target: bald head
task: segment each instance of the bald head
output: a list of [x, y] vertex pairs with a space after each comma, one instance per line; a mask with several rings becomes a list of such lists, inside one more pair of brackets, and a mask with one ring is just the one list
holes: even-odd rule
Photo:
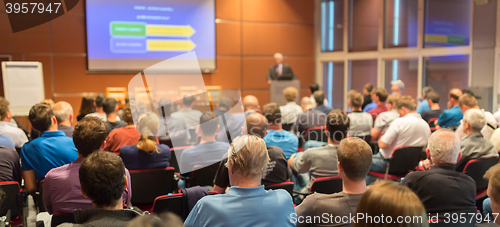
[[60, 123], [68, 121], [70, 121], [73, 119], [71, 119], [73, 115], [73, 109], [71, 105], [67, 102], [63, 101], [60, 101], [55, 104], [52, 110], [53, 110], [55, 116], [59, 124]]
[[460, 89], [456, 88], [450, 90], [449, 95], [448, 108], [450, 108], [459, 104], [459, 98], [462, 94], [462, 91]]
[[305, 111], [309, 109], [314, 107], [312, 103], [310, 98], [308, 97], [303, 97], [300, 104], [304, 112]]
[[268, 122], [266, 118], [266, 117], [259, 113], [251, 113], [246, 119], [246, 124], [247, 134], [252, 135], [259, 136], [257, 137], [263, 138], [266, 136], [267, 132], [267, 128]]
[[243, 102], [244, 110], [246, 111], [251, 110], [258, 109], [260, 108], [258, 99], [254, 96], [253, 95], [249, 95], [244, 97]]

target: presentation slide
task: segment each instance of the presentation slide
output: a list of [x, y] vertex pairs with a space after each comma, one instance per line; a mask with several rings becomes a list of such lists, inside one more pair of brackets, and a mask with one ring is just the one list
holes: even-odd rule
[[215, 60], [216, 56], [215, 41], [215, 17], [214, 0], [86, 0], [87, 55], [88, 71], [141, 71], [161, 61], [193, 51], [196, 53], [200, 67], [204, 71], [210, 71], [216, 69]]

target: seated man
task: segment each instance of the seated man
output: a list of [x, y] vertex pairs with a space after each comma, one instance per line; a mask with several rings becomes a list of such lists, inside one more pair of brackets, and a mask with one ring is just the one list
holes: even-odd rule
[[125, 121], [117, 120], [118, 112], [119, 109], [117, 101], [113, 98], [106, 98], [103, 103], [103, 109], [107, 116], [107, 120], [106, 122], [108, 130], [108, 134], [109, 133], [113, 130], [122, 127], [127, 126], [127, 123], [123, 122]]
[[429, 93], [434, 92], [434, 90], [431, 86], [427, 86], [422, 89], [422, 101], [418, 104], [417, 108], [417, 112], [420, 114], [422, 114], [424, 112], [431, 110], [430, 106], [428, 102], [429, 97]]
[[[390, 158], [394, 149], [402, 146], [415, 147], [421, 147], [425, 146], [431, 133], [429, 125], [421, 117], [416, 111], [416, 104], [413, 98], [409, 96], [402, 96], [395, 105], [401, 117], [393, 121], [385, 133], [378, 142], [380, 152], [374, 155], [370, 171], [382, 173], [386, 171], [387, 163], [388, 163], [384, 158]], [[367, 178], [367, 184], [371, 184], [376, 179], [369, 175]]]
[[189, 131], [187, 129], [187, 124], [183, 118], [175, 117], [171, 117], [172, 111], [172, 103], [171, 99], [167, 98], [162, 98], [158, 103], [158, 111], [160, 114], [160, 118], [162, 118], [163, 122], [160, 126], [157, 134], [160, 138], [160, 142], [162, 139], [166, 139], [171, 143], [166, 145], [170, 147], [179, 146], [183, 146], [188, 144], [190, 137]]
[[[269, 161], [266, 175], [261, 182], [264, 186], [285, 182], [290, 180], [292, 174], [284, 154], [280, 147], [266, 145], [270, 161]], [[268, 121], [261, 113], [251, 113], [246, 119], [246, 123], [245, 128], [248, 135], [254, 135], [260, 138], [264, 138], [267, 133]], [[228, 159], [226, 158], [221, 161], [214, 182], [214, 190], [221, 194], [225, 193], [226, 188], [230, 186], [228, 171], [226, 164]]]
[[258, 112], [260, 108], [259, 102], [257, 98], [253, 95], [249, 95], [244, 97], [242, 101], [243, 109], [244, 112], [239, 112], [229, 115], [229, 111], [222, 115], [222, 123], [218, 123], [221, 127], [218, 134], [216, 138], [218, 142], [219, 141], [227, 142], [241, 135], [242, 135], [243, 128], [245, 124], [245, 120], [251, 113]]
[[263, 138], [267, 145], [272, 146], [280, 147], [283, 151], [287, 159], [293, 154], [297, 153], [298, 145], [298, 140], [297, 136], [292, 133], [288, 131], [283, 130], [281, 122], [282, 122], [282, 115], [279, 106], [275, 103], [270, 103], [263, 106], [262, 113], [266, 118], [268, 122], [268, 130], [267, 135]]
[[191, 211], [184, 224], [186, 227], [223, 226], [296, 226], [290, 220], [290, 216], [295, 214], [293, 202], [289, 193], [282, 189], [266, 191], [261, 183], [267, 171], [269, 160], [268, 152], [264, 140], [254, 135], [244, 135], [234, 139], [228, 152], [228, 160], [227, 165], [231, 186], [226, 194], [206, 196], [199, 200]]
[[389, 95], [387, 99], [387, 111], [380, 113], [377, 117], [374, 123], [374, 125], [371, 131], [372, 141], [377, 141], [380, 137], [380, 135], [385, 134], [391, 123], [396, 119], [400, 117], [396, 107], [396, 104], [399, 99], [399, 96], [395, 95]]
[[484, 127], [486, 121], [484, 115], [482, 111], [478, 109], [469, 109], [464, 113], [463, 124], [463, 132], [467, 136], [461, 140], [461, 149], [462, 157], [456, 165], [456, 171], [462, 172], [468, 162], [473, 159], [482, 159], [487, 158], [498, 157], [498, 153], [491, 141], [485, 138], [481, 133], [481, 131]]
[[300, 105], [297, 104], [296, 101], [298, 90], [294, 87], [287, 87], [283, 92], [284, 97], [287, 102], [284, 106], [280, 106], [280, 110], [283, 115], [283, 119], [282, 124], [288, 125], [291, 126], [297, 119], [298, 115], [299, 115], [304, 112], [303, 111]]
[[373, 89], [373, 85], [370, 83], [366, 83], [363, 87], [363, 89], [364, 101], [362, 105], [362, 109], [364, 109], [368, 104], [372, 103], [371, 94], [371, 93]]
[[16, 149], [20, 149], [27, 141], [28, 143], [28, 139], [26, 135], [23, 130], [22, 130], [15, 124], [11, 122], [12, 120], [12, 114], [11, 114], [8, 101], [2, 97], [0, 97], [0, 134], [6, 136], [10, 137], [12, 140]]
[[141, 136], [139, 132], [137, 132], [134, 122], [130, 106], [130, 104], [126, 104], [123, 110], [123, 116], [122, 114], [123, 120], [129, 125], [116, 129], [109, 133], [106, 139], [106, 143], [104, 149], [106, 151], [115, 152], [113, 153], [118, 153], [123, 146], [137, 144]]
[[172, 113], [171, 117], [178, 118], [183, 118], [186, 123], [188, 128], [191, 129], [195, 129], [197, 126], [202, 113], [201, 111], [193, 109], [194, 105], [195, 97], [191, 94], [186, 94], [183, 98], [182, 102], [182, 106], [180, 110], [178, 112]]
[[[356, 216], [355, 212], [360, 199], [363, 194], [367, 189], [365, 179], [371, 166], [372, 158], [372, 151], [369, 145], [363, 140], [359, 138], [345, 138], [340, 144], [337, 150], [337, 167], [343, 186], [343, 191], [335, 194], [325, 194], [315, 193], [306, 197], [302, 203], [295, 208], [297, 215], [297, 220], [303, 219], [304, 220], [308, 217], [321, 216], [324, 212], [337, 217], [350, 216]], [[327, 223], [317, 224], [310, 224], [297, 222], [297, 226], [323, 226]], [[349, 221], [343, 220], [344, 224], [350, 223]], [[333, 225], [334, 223], [329, 223]]]
[[366, 136], [370, 136], [371, 132], [371, 128], [373, 124], [373, 120], [372, 116], [368, 113], [362, 111], [361, 107], [363, 102], [362, 94], [355, 90], [351, 90], [349, 93], [348, 105], [351, 109], [351, 113], [347, 114], [350, 120], [350, 128], [348, 134], [348, 136], [360, 137], [364, 138]]
[[315, 109], [322, 112], [326, 115], [328, 115], [328, 114], [332, 109], [326, 106], [326, 103], [324, 103], [325, 96], [323, 91], [317, 90], [319, 91], [315, 91], [313, 95], [314, 95], [314, 99], [316, 103], [316, 105]]
[[59, 226], [65, 227], [78, 226], [94, 226], [125, 227], [133, 219], [141, 215], [139, 212], [129, 209], [123, 209], [123, 192], [127, 187], [129, 183], [126, 176], [125, 167], [120, 157], [114, 153], [108, 152], [93, 152], [82, 162], [79, 171], [79, 179], [83, 195], [91, 200], [94, 208], [85, 210], [78, 209], [74, 211], [75, 220], [77, 224], [65, 223]]
[[301, 152], [291, 156], [288, 162], [294, 172], [303, 173], [310, 172], [310, 181], [303, 190], [304, 192], [308, 191], [312, 183], [316, 178], [334, 176], [338, 174], [337, 166], [332, 164], [337, 162], [337, 151], [339, 143], [345, 138], [349, 129], [350, 121], [345, 112], [338, 109], [335, 109], [328, 114], [326, 122], [326, 132], [328, 136], [328, 145], [323, 147], [311, 148], [303, 152]]
[[63, 131], [68, 137], [72, 137], [74, 127], [72, 127], [73, 117], [73, 109], [71, 105], [67, 102], [63, 101], [59, 101], [54, 105], [53, 110], [55, 116], [58, 122], [58, 129], [59, 131]]
[[407, 186], [415, 192], [422, 202], [427, 212], [434, 215], [437, 213], [440, 218], [444, 218], [445, 214], [460, 213], [476, 213], [477, 209], [475, 204], [476, 198], [476, 185], [473, 179], [467, 175], [463, 173], [455, 171], [455, 163], [460, 159], [462, 155], [460, 151], [460, 140], [454, 133], [446, 130], [438, 130], [430, 136], [426, 152], [431, 168], [426, 171], [416, 171], [408, 174], [401, 183]]
[[372, 115], [373, 119], [373, 121], [375, 121], [379, 114], [383, 112], [387, 111], [386, 102], [388, 95], [388, 93], [386, 89], [382, 88], [377, 88], [373, 90], [372, 95], [372, 99], [377, 105], [375, 108], [368, 111], [367, 112]]
[[[464, 94], [459, 97], [459, 107], [463, 114], [470, 109], [475, 109], [479, 110], [483, 113], [485, 122], [484, 126], [480, 131], [484, 138], [488, 140], [491, 138], [494, 131], [497, 127], [498, 123], [492, 113], [479, 108], [477, 99], [473, 95], [469, 94]], [[462, 121], [456, 131], [457, 136], [462, 140], [466, 135], [466, 134], [463, 128], [465, 123]]]
[[301, 100], [301, 106], [304, 112], [300, 114], [295, 122], [292, 127], [291, 132], [300, 135], [304, 135], [308, 128], [319, 126], [324, 126], [326, 119], [326, 115], [322, 112], [314, 108], [313, 104], [308, 97], [303, 97]]
[[185, 149], [180, 157], [180, 171], [184, 174], [193, 171], [196, 165], [206, 166], [221, 161], [229, 148], [229, 144], [226, 142], [215, 141], [215, 132], [217, 132], [219, 128], [218, 122], [213, 112], [207, 111], [202, 114], [199, 120], [199, 124], [196, 129], [197, 134], [201, 134], [201, 139], [200, 144], [190, 148]]
[[[95, 101], [95, 110], [96, 112], [88, 114], [86, 115], [92, 116], [96, 116], [103, 120], [105, 123], [107, 120], [107, 115], [103, 109], [103, 104], [106, 98], [107, 97], [103, 94], [100, 94], [96, 96]], [[116, 116], [116, 121], [120, 121], [121, 120], [119, 116], [117, 114]], [[78, 116], [79, 119], [77, 119], [78, 121], [85, 116]]]
[[40, 137], [25, 144], [21, 149], [22, 173], [24, 180], [25, 189], [30, 193], [37, 191], [38, 187], [37, 181], [40, 181], [44, 179], [46, 174], [52, 169], [72, 162], [78, 158], [77, 150], [71, 138], [66, 136], [64, 132], [58, 130], [57, 121], [50, 106], [46, 104], [35, 104], [30, 110], [29, 117], [32, 127], [41, 133]]
[[448, 105], [448, 109], [444, 110], [439, 117], [436, 124], [438, 128], [448, 128], [453, 131], [455, 131], [458, 126], [459, 124], [460, 126], [460, 121], [463, 117], [463, 115], [458, 105], [458, 101], [460, 96], [462, 95], [462, 91], [457, 88], [455, 88], [450, 91], [449, 95], [449, 99], [447, 105]]
[[[92, 209], [92, 203], [89, 198], [83, 196], [80, 189], [80, 184], [78, 170], [86, 157], [104, 147], [107, 133], [107, 128], [106, 123], [96, 116], [88, 116], [83, 118], [76, 124], [73, 139], [75, 146], [78, 150], [78, 159], [71, 163], [51, 170], [46, 174], [43, 186], [43, 201], [47, 211], [51, 214], [56, 213], [71, 213], [76, 209]], [[123, 193], [123, 204], [130, 205], [131, 193], [130, 183]], [[125, 169], [128, 182], [130, 182], [130, 177], [129, 172]]]
[[217, 109], [215, 110], [214, 111], [215, 116], [218, 117], [225, 114], [227, 112], [228, 112], [233, 105], [233, 100], [229, 97], [223, 96], [223, 98], [222, 96], [217, 104]]
[[431, 119], [437, 119], [441, 115], [442, 111], [440, 108], [439, 103], [440, 98], [438, 93], [434, 92], [431, 92], [427, 94], [427, 102], [429, 106], [430, 110], [426, 111], [424, 111], [421, 115], [423, 119], [427, 122], [428, 122], [429, 126], [432, 128], [436, 127], [435, 122], [436, 121]]

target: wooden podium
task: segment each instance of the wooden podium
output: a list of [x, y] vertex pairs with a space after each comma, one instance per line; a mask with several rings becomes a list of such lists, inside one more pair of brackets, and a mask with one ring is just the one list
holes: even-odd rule
[[297, 92], [297, 97], [296, 101], [299, 105], [300, 99], [300, 84], [299, 80], [275, 80], [270, 82], [270, 102], [272, 102], [276, 103], [281, 106], [286, 104], [286, 101], [283, 94], [284, 89], [291, 86], [296, 88], [298, 93]]

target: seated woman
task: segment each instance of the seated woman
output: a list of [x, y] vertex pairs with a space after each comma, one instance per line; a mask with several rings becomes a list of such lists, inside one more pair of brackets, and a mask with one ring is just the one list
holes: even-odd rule
[[127, 104], [123, 109], [123, 119], [128, 125], [123, 127], [112, 130], [109, 134], [106, 139], [106, 145], [104, 149], [106, 151], [115, 152], [113, 153], [118, 153], [123, 146], [130, 145], [136, 145], [142, 135], [138, 133], [135, 127], [131, 110], [130, 105], [131, 104]]
[[138, 143], [134, 145], [123, 146], [120, 150], [119, 154], [128, 170], [152, 169], [159, 168], [164, 168], [169, 166], [169, 162], [171, 158], [171, 152], [169, 146], [162, 144], [158, 144], [156, 135], [159, 127], [159, 117], [154, 113], [149, 113], [140, 118], [140, 119], [137, 127], [141, 135]]

